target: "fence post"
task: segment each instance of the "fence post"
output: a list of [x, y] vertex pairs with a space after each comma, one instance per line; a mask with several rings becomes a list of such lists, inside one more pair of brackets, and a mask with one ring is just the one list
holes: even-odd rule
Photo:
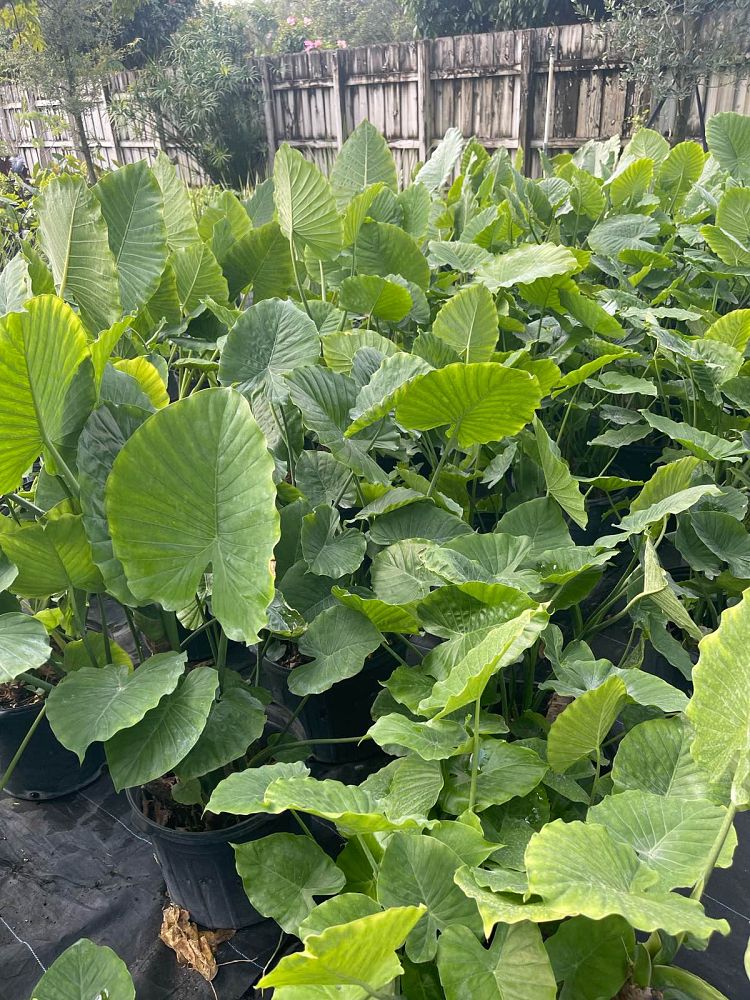
[[432, 138], [431, 132], [432, 112], [431, 63], [431, 41], [422, 39], [416, 42], [417, 50], [417, 103], [418, 137], [419, 147], [418, 154], [421, 161], [425, 163], [430, 154]]
[[332, 80], [333, 84], [332, 107], [334, 130], [337, 147], [340, 151], [347, 137], [346, 130], [346, 107], [345, 100], [347, 71], [345, 62], [346, 52], [342, 49], [336, 49], [333, 53]]
[[531, 144], [533, 136], [533, 102], [534, 98], [533, 77], [533, 29], [526, 29], [521, 32], [521, 55], [520, 60], [519, 99], [518, 143], [523, 149], [524, 156], [523, 163], [523, 173], [528, 176], [531, 174], [532, 152]]
[[273, 93], [270, 58], [263, 57], [260, 61], [264, 113], [268, 151], [267, 162], [268, 162], [267, 171], [270, 177], [273, 169], [274, 159], [276, 149], [276, 140]]

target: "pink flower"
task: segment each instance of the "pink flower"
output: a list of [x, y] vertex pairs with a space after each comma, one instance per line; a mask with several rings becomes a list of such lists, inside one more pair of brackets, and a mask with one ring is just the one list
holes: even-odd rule
[[303, 43], [303, 44], [305, 51], [310, 51], [313, 47], [314, 49], [314, 44], [312, 40], [308, 39], [305, 39]]
[[297, 19], [295, 16], [291, 15], [288, 18], [287, 16], [286, 23], [290, 26], [294, 27], [297, 23]]
[[307, 16], [306, 15], [303, 19], [303, 23], [305, 26], [309, 26], [313, 23], [313, 19]]
[[336, 43], [338, 48], [341, 49], [346, 49], [347, 47], [347, 41], [342, 39], [338, 39]]

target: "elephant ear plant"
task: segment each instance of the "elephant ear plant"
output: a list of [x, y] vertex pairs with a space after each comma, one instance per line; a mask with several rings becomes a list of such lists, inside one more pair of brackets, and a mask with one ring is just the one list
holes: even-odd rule
[[[192, 781], [239, 758], [264, 729], [263, 707], [237, 676], [224, 670], [227, 638], [255, 642], [273, 593], [272, 552], [278, 533], [272, 465], [263, 436], [244, 398], [230, 389], [212, 389], [154, 411], [117, 403], [96, 395], [97, 340], [90, 344], [73, 310], [53, 296], [42, 296], [30, 302], [26, 311], [4, 318], [5, 362], [28, 372], [15, 397], [5, 397], [19, 431], [3, 450], [4, 487], [17, 487], [25, 468], [42, 452], [43, 465], [35, 483], [35, 500], [63, 489], [67, 497], [45, 509], [15, 493], [8, 500], [16, 508], [0, 524], [7, 586], [29, 602], [55, 600], [56, 610], [40, 610], [37, 617], [50, 624], [63, 656], [50, 657], [65, 676], [38, 685], [50, 691], [45, 708], [57, 738], [82, 759], [91, 743], [103, 743], [117, 788], [146, 783], [184, 763], [182, 778]], [[155, 602], [167, 613], [187, 607], [201, 589], [221, 630], [215, 667], [185, 670], [186, 654], [178, 649], [148, 658], [137, 668], [109, 640], [105, 629], [95, 642], [83, 622], [89, 595], [111, 593], [132, 608]], [[46, 643], [40, 622], [13, 611], [5, 615], [4, 679], [36, 683], [25, 675], [45, 657]], [[52, 320], [59, 326], [59, 343], [70, 341], [71, 350], [56, 368], [47, 369], [35, 346]], [[80, 652], [59, 633], [66, 617], [78, 624]]]
[[[682, 948], [703, 949], [729, 926], [706, 915], [700, 901], [712, 870], [732, 863], [735, 814], [746, 807], [747, 679], [740, 646], [748, 641], [748, 393], [747, 173], [737, 152], [750, 142], [750, 120], [730, 113], [708, 123], [708, 155], [695, 143], [669, 144], [649, 129], [541, 161], [542, 177], [527, 179], [504, 149], [491, 154], [453, 128], [402, 191], [386, 141], [366, 122], [353, 131], [327, 177], [292, 148], [279, 150], [271, 177], [245, 202], [222, 191], [196, 216], [170, 164], [129, 165], [90, 188], [64, 179], [40, 198], [38, 249], [25, 248], [11, 274], [14, 309], [1, 319], [3, 377], [18, 390], [0, 398], [0, 418], [15, 431], [0, 448], [2, 584], [2, 669], [48, 691], [44, 709], [60, 742], [79, 755], [103, 743], [117, 788], [169, 783], [169, 807], [189, 809], [191, 829], [258, 821], [272, 834], [233, 842], [235, 863], [251, 905], [301, 942], [260, 981], [281, 1000], [332, 996], [607, 1000], [660, 995], [721, 1000], [722, 993], [675, 965]], [[340, 744], [368, 759], [360, 782], [320, 778], [325, 741], [316, 729], [335, 701], [347, 709]], [[107, 634], [91, 631], [91, 604], [102, 619], [115, 602], [152, 647], [135, 668]], [[297, 715], [269, 740], [263, 684]], [[327, 853], [313, 837], [316, 818], [336, 827], [344, 848]], [[256, 659], [237, 673], [231, 656], [257, 643]], [[51, 356], [41, 349], [52, 326], [58, 334]]]

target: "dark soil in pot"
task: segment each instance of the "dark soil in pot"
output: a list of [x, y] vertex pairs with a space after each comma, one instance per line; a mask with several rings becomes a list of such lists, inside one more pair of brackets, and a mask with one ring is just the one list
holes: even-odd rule
[[[99, 744], [91, 745], [81, 765], [76, 755], [67, 750], [57, 741], [45, 717], [38, 726], [17, 764], [4, 791], [17, 798], [42, 801], [58, 798], [80, 790], [94, 781], [102, 772], [105, 762], [103, 747]], [[0, 774], [4, 773], [42, 708], [43, 701], [21, 684], [0, 685]]]
[[[300, 710], [301, 698], [289, 691], [288, 679], [295, 666], [294, 662], [276, 662], [264, 657], [260, 672], [260, 685], [271, 693], [275, 702], [296, 714], [310, 740], [334, 740], [361, 736], [372, 726], [371, 709], [374, 701], [381, 689], [381, 683], [389, 677], [398, 663], [386, 652], [380, 650], [367, 659], [362, 671], [354, 677], [341, 681], [322, 694], [310, 696]], [[314, 759], [328, 763], [339, 763], [362, 760], [372, 755], [375, 749], [370, 740], [363, 743], [317, 744], [311, 747]]]
[[[207, 928], [218, 929], [247, 927], [266, 919], [251, 906], [236, 870], [232, 844], [241, 844], [280, 832], [301, 832], [293, 816], [285, 813], [277, 816], [259, 814], [246, 817], [208, 814], [203, 820], [200, 807], [179, 805], [170, 799], [171, 779], [156, 780], [147, 786], [127, 790], [126, 795], [131, 806], [136, 827], [147, 835], [151, 841], [172, 901], [187, 910], [196, 923]], [[305, 735], [300, 724], [282, 709], [270, 704], [267, 709], [268, 723], [266, 733], [286, 731], [291, 740], [302, 740]]]

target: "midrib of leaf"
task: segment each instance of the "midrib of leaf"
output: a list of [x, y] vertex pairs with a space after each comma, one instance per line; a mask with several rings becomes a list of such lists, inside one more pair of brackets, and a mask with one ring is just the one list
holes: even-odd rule
[[119, 266], [120, 260], [126, 241], [127, 236], [129, 235], [130, 229], [135, 212], [136, 201], [140, 194], [143, 186], [142, 182], [140, 180], [131, 203], [127, 222], [124, 228], [123, 235], [115, 262]]
[[66, 243], [66, 253], [59, 293], [60, 297], [63, 297], [67, 282], [71, 256], [72, 240], [74, 225], [74, 220], [77, 209], [80, 196], [80, 188], [75, 192], [75, 200], [70, 214], [68, 231], [68, 235]]

